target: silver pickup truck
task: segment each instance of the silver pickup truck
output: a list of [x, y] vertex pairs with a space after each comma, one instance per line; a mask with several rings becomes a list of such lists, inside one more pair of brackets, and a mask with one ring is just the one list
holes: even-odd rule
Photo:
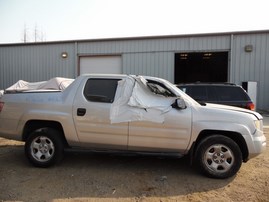
[[262, 153], [266, 147], [266, 139], [263, 133], [263, 123], [262, 116], [256, 112], [228, 106], [208, 104], [201, 105], [167, 81], [159, 78], [128, 75], [92, 75], [81, 75], [64, 90], [43, 90], [16, 92], [5, 92], [0, 101], [0, 136], [6, 138], [17, 140], [25, 142], [25, 155], [34, 166], [41, 167], [48, 167], [58, 162], [62, 159], [65, 150], [72, 148], [85, 148], [93, 151], [118, 152], [125, 152], [138, 154], [165, 155], [180, 157], [188, 155], [191, 162], [194, 162], [205, 175], [215, 178], [226, 178], [235, 175], [240, 168], [242, 163]]

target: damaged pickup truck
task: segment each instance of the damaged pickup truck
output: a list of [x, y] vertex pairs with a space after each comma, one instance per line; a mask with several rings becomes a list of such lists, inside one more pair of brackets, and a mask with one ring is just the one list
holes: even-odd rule
[[240, 168], [242, 163], [262, 153], [266, 147], [266, 139], [263, 133], [263, 122], [262, 117], [258, 112], [228, 106], [208, 104], [201, 105], [169, 82], [159, 78], [128, 75], [81, 75], [75, 81], [69, 81], [65, 89], [52, 90], [50, 84], [47, 88], [35, 90], [28, 88], [21, 90], [17, 87], [6, 90], [0, 100], [0, 136], [6, 138], [17, 140], [25, 142], [25, 155], [34, 166], [41, 167], [48, 167], [60, 161], [63, 157], [65, 150], [75, 148], [85, 148], [93, 151], [118, 152], [125, 152], [139, 154], [169, 155], [177, 157], [188, 155], [191, 162], [194, 162], [205, 175], [215, 178], [227, 178], [235, 175]]

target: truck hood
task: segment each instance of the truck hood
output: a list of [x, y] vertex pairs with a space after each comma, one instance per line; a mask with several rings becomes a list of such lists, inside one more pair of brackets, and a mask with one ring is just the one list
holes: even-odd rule
[[241, 108], [237, 107], [236, 107], [225, 105], [216, 104], [206, 103], [206, 107], [213, 108], [221, 109], [226, 110], [236, 111], [239, 112], [251, 114], [255, 116], [256, 118], [260, 120], [261, 119], [263, 119], [263, 117], [257, 112], [246, 109]]

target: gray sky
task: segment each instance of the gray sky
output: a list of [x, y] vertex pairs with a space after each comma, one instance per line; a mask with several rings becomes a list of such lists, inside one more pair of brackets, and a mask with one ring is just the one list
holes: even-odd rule
[[37, 36], [37, 40], [55, 41], [62, 40], [85, 39], [108, 38], [139, 36], [172, 35], [203, 33], [260, 30], [269, 30], [269, 22], [268, 1], [264, 0], [221, 0], [126, 0], [0, 0], [0, 43], [14, 43], [23, 42], [23, 34], [25, 29], [29, 41], [34, 41], [34, 36]]

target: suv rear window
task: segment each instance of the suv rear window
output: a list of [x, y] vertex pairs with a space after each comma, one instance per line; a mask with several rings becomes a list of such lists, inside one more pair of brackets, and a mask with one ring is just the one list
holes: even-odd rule
[[218, 89], [217, 90], [216, 92], [218, 93], [219, 100], [226, 101], [236, 101], [249, 100], [249, 98], [245, 92], [240, 87], [234, 86], [230, 87], [220, 86], [218, 87], [214, 87]]

